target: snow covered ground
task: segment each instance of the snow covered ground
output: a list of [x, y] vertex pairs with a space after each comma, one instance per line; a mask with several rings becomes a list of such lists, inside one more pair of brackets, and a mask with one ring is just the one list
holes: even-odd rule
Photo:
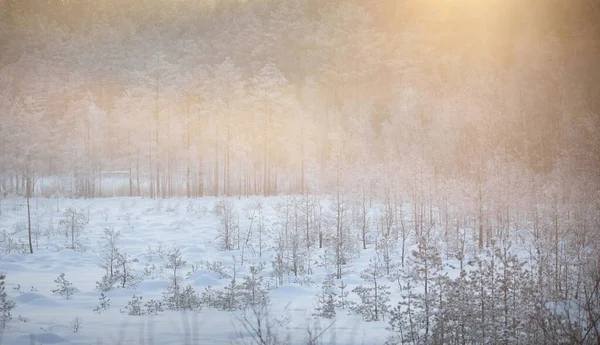
[[[167, 311], [155, 316], [132, 316], [121, 312], [134, 295], [160, 300], [168, 282], [165, 272], [157, 270], [145, 277], [135, 290], [117, 288], [105, 293], [110, 300], [110, 308], [99, 314], [93, 311], [99, 304], [100, 292], [94, 288], [104, 273], [97, 248], [106, 227], [121, 231], [118, 246], [135, 259], [134, 267], [139, 274], [153, 263], [157, 267], [162, 265], [156, 254], [159, 247], [165, 251], [177, 246], [187, 262], [183, 274], [185, 281], [200, 293], [208, 286], [220, 289], [232, 280], [201, 268], [192, 273], [192, 267], [207, 261], [222, 261], [230, 271], [235, 259], [240, 266], [241, 251], [220, 251], [218, 236], [219, 219], [213, 211], [217, 198], [152, 200], [143, 198], [71, 199], [32, 199], [32, 225], [40, 234], [32, 256], [14, 248], [25, 243], [27, 214], [24, 200], [16, 198], [1, 199], [0, 231], [5, 230], [1, 251], [4, 255], [0, 260], [0, 271], [6, 272], [6, 292], [16, 303], [12, 320], [1, 335], [0, 344], [236, 344], [251, 343], [250, 336], [239, 322], [239, 312], [226, 312], [204, 307], [199, 312], [181, 312]], [[333, 271], [333, 267], [314, 266], [310, 279], [313, 284], [287, 277], [284, 285], [276, 287], [271, 275], [273, 255], [272, 240], [259, 258], [257, 253], [246, 250], [244, 264], [238, 271], [240, 278], [246, 274], [250, 265], [265, 261], [265, 268], [261, 273], [269, 284], [272, 314], [281, 337], [290, 336], [293, 344], [305, 343], [307, 326], [314, 327], [315, 321], [311, 315], [324, 277]], [[386, 322], [363, 322], [360, 316], [341, 310], [333, 320], [320, 320], [321, 328], [333, 323], [320, 339], [325, 343], [350, 344], [382, 344], [389, 334]], [[59, 223], [68, 207], [82, 211], [89, 219], [79, 240], [81, 247], [77, 250], [67, 249], [69, 242]], [[259, 200], [263, 203], [266, 222], [275, 222], [274, 206], [282, 198], [229, 198], [240, 214], [240, 227], [247, 227], [249, 221], [243, 210]], [[351, 288], [361, 283], [360, 271], [368, 265], [371, 249], [367, 249], [349, 263], [343, 281]], [[68, 300], [52, 292], [57, 285], [54, 281], [62, 272], [78, 291]], [[75, 317], [82, 321], [78, 332], [72, 332]], [[393, 302], [397, 289], [390, 281]], [[13, 246], [8, 254], [9, 241]]]

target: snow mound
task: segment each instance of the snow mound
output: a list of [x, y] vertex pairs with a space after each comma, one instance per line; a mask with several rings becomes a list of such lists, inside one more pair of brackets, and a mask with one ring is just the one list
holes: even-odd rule
[[82, 253], [77, 252], [71, 249], [64, 249], [58, 252], [57, 253], [57, 258], [62, 259], [79, 259], [82, 255]]
[[24, 258], [22, 255], [16, 254], [8, 254], [1, 258], [0, 261], [5, 262], [19, 262], [24, 260]]
[[299, 296], [311, 296], [315, 293], [309, 288], [304, 287], [297, 285], [283, 285], [271, 291], [271, 295], [290, 300], [295, 300]]
[[35, 306], [42, 307], [59, 307], [62, 305], [55, 301], [45, 297], [41, 298], [38, 298], [31, 300], [28, 304]]
[[37, 255], [30, 256], [32, 262], [41, 263], [45, 263], [49, 261], [51, 261], [55, 259], [53, 256], [49, 255], [39, 255], [35, 254]]
[[138, 285], [137, 290], [141, 292], [151, 292], [165, 290], [169, 284], [167, 281], [163, 280], [148, 280], [142, 282]]
[[45, 344], [52, 344], [63, 343], [67, 341], [58, 335], [54, 333], [50, 333], [46, 332], [47, 333], [40, 333], [29, 335], [25, 335], [17, 338], [18, 344], [29, 344], [33, 343], [38, 344], [38, 343]]
[[135, 290], [120, 288], [116, 289], [114, 289], [109, 291], [105, 293], [107, 297], [112, 298], [119, 298], [126, 297], [130, 298], [133, 295], [139, 295], [139, 292]]
[[25, 272], [28, 270], [25, 266], [8, 262], [0, 262], [0, 271], [14, 271]]
[[192, 280], [209, 277], [213, 279], [217, 280], [221, 279], [221, 275], [218, 273], [212, 271], [206, 270], [197, 270], [189, 276], [188, 279]]
[[26, 304], [32, 302], [33, 300], [40, 299], [47, 299], [47, 297], [39, 293], [33, 292], [27, 292], [15, 297], [15, 301]]
[[181, 252], [185, 254], [201, 254], [206, 253], [206, 250], [196, 246], [189, 246], [182, 249]]
[[199, 286], [216, 286], [221, 284], [220, 280], [214, 278], [214, 277], [207, 275], [203, 276], [198, 278], [199, 279], [194, 280], [193, 285], [198, 287]]
[[128, 238], [124, 238], [119, 240], [119, 244], [123, 246], [134, 247], [134, 246], [138, 246], [143, 247], [143, 246], [145, 243], [144, 241], [136, 239]]

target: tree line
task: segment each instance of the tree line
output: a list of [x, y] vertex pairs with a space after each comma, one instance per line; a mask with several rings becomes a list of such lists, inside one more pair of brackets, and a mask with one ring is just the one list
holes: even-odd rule
[[[600, 162], [598, 129], [597, 41], [598, 25], [592, 20], [599, 7], [591, 0], [570, 4], [491, 1], [480, 4], [465, 2], [442, 4], [432, 1], [337, 1], [291, 0], [243, 2], [229, 1], [102, 1], [3, 1], [0, 7], [2, 48], [0, 77], [2, 107], [0, 181], [2, 192], [57, 194], [90, 197], [112, 194], [148, 197], [309, 193], [330, 191], [340, 182], [356, 183], [356, 175], [365, 188], [382, 183], [384, 170], [402, 180], [429, 180], [429, 184], [474, 183], [479, 205], [488, 204], [487, 186], [500, 175], [498, 168], [514, 171], [503, 183], [515, 183], [524, 174], [548, 184], [562, 183], [565, 190], [597, 191]], [[107, 191], [106, 172], [121, 171], [126, 181], [118, 191]]]

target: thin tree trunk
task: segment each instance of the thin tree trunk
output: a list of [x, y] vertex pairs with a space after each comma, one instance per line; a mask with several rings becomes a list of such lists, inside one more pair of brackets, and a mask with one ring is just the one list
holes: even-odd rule
[[[29, 165], [28, 167], [27, 180], [26, 193], [27, 205], [28, 227], [28, 242], [29, 246], [30, 254], [33, 254], [32, 238], [31, 225], [30, 201], [31, 193], [31, 178], [29, 170]], [[28, 159], [29, 161], [29, 157], [28, 155]]]

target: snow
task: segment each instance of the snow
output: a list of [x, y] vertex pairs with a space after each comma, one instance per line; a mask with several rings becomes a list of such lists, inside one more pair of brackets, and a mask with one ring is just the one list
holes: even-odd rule
[[21, 336], [16, 339], [15, 344], [35, 344], [39, 343], [44, 344], [52, 344], [65, 343], [67, 340], [54, 333], [38, 333], [36, 334], [32, 334], [29, 336]]
[[[203, 307], [201, 311], [184, 313], [168, 311], [156, 316], [130, 316], [121, 312], [133, 295], [142, 296], [144, 301], [152, 299], [160, 300], [168, 284], [167, 277], [156, 271], [141, 282], [135, 290], [117, 288], [106, 293], [111, 305], [107, 310], [99, 314], [92, 312], [99, 304], [100, 292], [95, 290], [96, 282], [104, 275], [97, 247], [105, 228], [112, 227], [122, 233], [117, 246], [136, 259], [134, 267], [139, 273], [147, 265], [161, 266], [161, 259], [155, 254], [149, 256], [149, 248], [155, 251], [160, 247], [165, 252], [174, 247], [178, 247], [187, 263], [182, 273], [186, 284], [192, 285], [199, 293], [209, 286], [217, 289], [228, 284], [231, 279], [212, 271], [200, 268], [193, 272], [191, 266], [206, 262], [220, 261], [224, 263], [227, 275], [231, 275], [234, 256], [237, 261], [238, 277], [247, 274], [249, 265], [265, 262], [265, 268], [261, 274], [269, 284], [272, 316], [279, 321], [281, 337], [291, 336], [292, 344], [302, 344], [307, 338], [306, 328], [315, 324], [312, 314], [323, 277], [331, 271], [315, 265], [311, 286], [295, 283], [294, 277], [286, 277], [284, 286], [275, 287], [275, 280], [269, 276], [273, 253], [270, 243], [264, 245], [262, 258], [255, 258], [250, 250], [244, 250], [244, 265], [240, 267], [241, 251], [219, 251], [218, 231], [219, 219], [213, 211], [216, 198], [154, 200], [138, 198], [74, 199], [40, 199], [33, 202], [32, 213], [42, 216], [43, 222], [40, 227], [39, 247], [31, 254], [13, 252], [0, 258], [0, 271], [7, 272], [6, 291], [16, 303], [12, 320], [4, 331], [0, 344], [190, 344], [227, 344], [248, 342], [250, 337], [239, 322], [239, 313], [226, 312]], [[323, 342], [335, 341], [340, 344], [382, 344], [388, 335], [385, 322], [362, 322], [361, 317], [340, 310], [331, 328], [323, 334]], [[70, 239], [60, 232], [48, 236], [42, 235], [50, 225], [57, 231], [61, 214], [69, 206], [90, 216], [80, 240], [85, 251], [66, 249]], [[0, 229], [12, 230], [15, 223], [26, 221], [27, 213], [25, 207], [3, 207], [0, 223]], [[349, 286], [361, 283], [360, 269], [367, 266], [370, 255], [362, 252], [360, 257], [348, 265], [349, 271], [343, 281]], [[61, 272], [65, 277], [78, 291], [67, 300], [51, 291], [56, 288], [55, 280]], [[248, 226], [244, 209], [255, 203], [257, 198], [230, 198], [240, 215], [240, 227]], [[263, 199], [265, 222], [274, 222], [275, 213], [274, 206], [282, 198], [272, 197]], [[78, 333], [72, 333], [71, 323], [77, 316], [82, 320], [82, 326]], [[0, 199], [4, 204], [17, 205], [18, 200]], [[28, 233], [22, 232], [12, 237], [25, 240]], [[329, 320], [320, 320], [322, 328], [328, 325]]]

